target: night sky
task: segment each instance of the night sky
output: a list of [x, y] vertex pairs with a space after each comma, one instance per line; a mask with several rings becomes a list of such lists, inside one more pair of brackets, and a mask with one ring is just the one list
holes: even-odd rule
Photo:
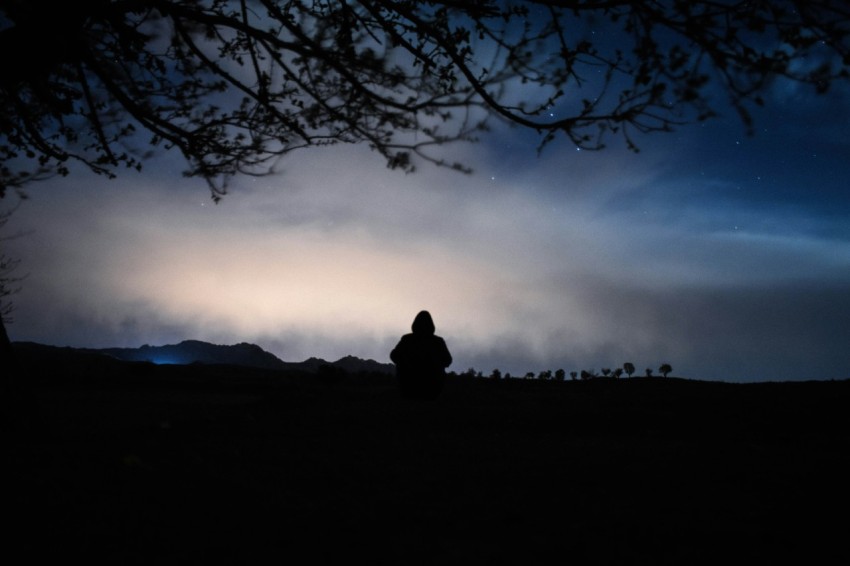
[[638, 138], [639, 153], [630, 152], [614, 139], [603, 152], [579, 151], [564, 140], [548, 145], [538, 157], [536, 134], [496, 124], [477, 144], [455, 144], [441, 150], [475, 169], [471, 176], [423, 164], [413, 175], [387, 169], [381, 157], [358, 145], [297, 151], [281, 162], [276, 176], [235, 179], [222, 202], [214, 205], [202, 180], [182, 178], [180, 156], [165, 153], [146, 163], [143, 173], [124, 172], [113, 181], [82, 171], [26, 187], [27, 196], [4, 230], [25, 235], [6, 242], [6, 254], [22, 259], [17, 275], [25, 275], [8, 330], [12, 340], [81, 347], [161, 345], [192, 338], [223, 344], [254, 342], [288, 362], [315, 356], [333, 361], [348, 354], [388, 363], [390, 351], [420, 309], [428, 309], [456, 359], [450, 370], [501, 371], [523, 376], [527, 371], [616, 368], [631, 361], [640, 373], [668, 362], [678, 377], [732, 381], [850, 378], [850, 98], [846, 84], [820, 96], [799, 85], [777, 81], [766, 95], [768, 108], [755, 114], [755, 135], [750, 138], [734, 112], [721, 106], [720, 118]]

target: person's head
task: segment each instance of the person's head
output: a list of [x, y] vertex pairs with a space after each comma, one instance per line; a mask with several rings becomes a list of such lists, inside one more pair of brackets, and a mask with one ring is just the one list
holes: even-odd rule
[[412, 324], [412, 331], [416, 334], [435, 334], [435, 326], [432, 317], [428, 311], [423, 310], [417, 314]]

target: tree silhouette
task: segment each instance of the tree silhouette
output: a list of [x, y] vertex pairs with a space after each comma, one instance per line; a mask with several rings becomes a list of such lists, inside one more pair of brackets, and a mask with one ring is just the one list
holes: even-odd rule
[[635, 371], [635, 366], [630, 362], [625, 362], [623, 365], [623, 369], [626, 374], [631, 378], [632, 375]]
[[581, 379], [584, 380], [588, 379], [597, 378], [598, 377], [598, 373], [593, 369], [589, 370], [582, 370], [581, 373]]
[[660, 366], [658, 371], [662, 374], [662, 376], [666, 378], [668, 374], [672, 371], [672, 369], [671, 365], [667, 363], [664, 363]]
[[653, 370], [650, 368], [646, 368], [645, 371], [646, 377], [652, 377], [653, 375]]
[[8, 54], [0, 80], [0, 194], [50, 174], [69, 174], [73, 162], [110, 177], [122, 168], [139, 169], [153, 148], [177, 149], [188, 163], [186, 174], [206, 179], [215, 200], [222, 195], [232, 174], [268, 174], [283, 155], [302, 147], [364, 142], [385, 158], [388, 166], [409, 171], [423, 160], [464, 170], [464, 164], [443, 162], [428, 150], [452, 140], [472, 140], [489, 116], [539, 131], [541, 147], [561, 135], [580, 148], [601, 149], [610, 135], [622, 136], [634, 148], [633, 134], [669, 130], [681, 122], [714, 116], [716, 100], [727, 100], [749, 127], [751, 108], [763, 103], [760, 94], [777, 76], [810, 84], [820, 93], [848, 75], [850, 12], [843, 3], [826, 0], [719, 3], [713, 0], [642, 2], [622, 1], [590, 2], [539, 0], [504, 2], [360, 0], [347, 2], [251, 0], [111, 0], [68, 2], [9, 0], [0, 7], [0, 51]]
[[[18, 284], [24, 278], [15, 273], [20, 263], [20, 259], [8, 255], [0, 250], [0, 367], [7, 367], [7, 360], [12, 356], [11, 343], [5, 325], [12, 322], [13, 305], [9, 298], [19, 290]], [[0, 232], [4, 229], [17, 206], [0, 211]], [[6, 234], [0, 235], [0, 246], [5, 241], [23, 235], [19, 233], [11, 235]]]
[[[14, 258], [0, 251], [0, 324], [11, 322], [11, 314], [14, 307], [8, 298], [18, 291], [17, 283], [22, 279], [14, 274], [20, 262], [19, 258]], [[0, 231], [6, 225], [14, 209], [4, 211], [0, 212]], [[0, 243], [11, 238], [13, 236], [4, 235], [0, 237]], [[5, 329], [3, 333], [5, 336]]]

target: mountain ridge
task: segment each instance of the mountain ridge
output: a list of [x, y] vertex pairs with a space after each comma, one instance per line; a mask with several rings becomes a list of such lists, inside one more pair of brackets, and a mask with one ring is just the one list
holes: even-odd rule
[[156, 346], [145, 344], [139, 347], [75, 348], [70, 349], [85, 353], [105, 355], [119, 360], [137, 362], [148, 362], [160, 365], [218, 364], [239, 366], [270, 370], [303, 371], [309, 373], [317, 373], [328, 367], [349, 373], [372, 372], [394, 374], [394, 365], [348, 355], [334, 361], [313, 357], [300, 362], [287, 362], [253, 343], [243, 342], [231, 345], [215, 344], [199, 340], [187, 339], [175, 344], [168, 344]]

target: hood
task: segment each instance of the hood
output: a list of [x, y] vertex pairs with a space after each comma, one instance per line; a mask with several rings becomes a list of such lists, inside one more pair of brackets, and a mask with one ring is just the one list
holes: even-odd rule
[[416, 334], [435, 334], [435, 326], [429, 311], [420, 311], [416, 316], [412, 324], [412, 331]]

